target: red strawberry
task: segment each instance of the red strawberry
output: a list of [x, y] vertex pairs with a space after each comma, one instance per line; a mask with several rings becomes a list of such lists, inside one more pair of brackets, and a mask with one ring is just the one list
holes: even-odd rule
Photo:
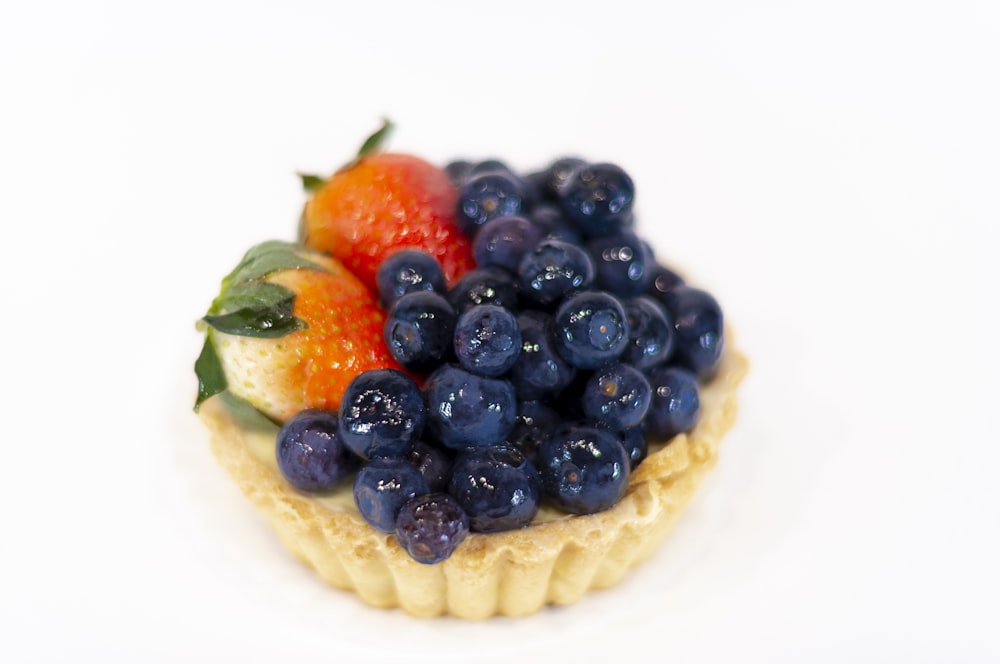
[[[456, 189], [443, 169], [412, 155], [374, 152], [377, 134], [366, 142], [357, 160], [324, 181], [309, 180], [317, 189], [305, 209], [302, 226], [303, 242], [309, 247], [329, 253], [341, 260], [369, 289], [375, 290], [378, 267], [385, 258], [402, 249], [420, 249], [436, 257], [441, 264], [449, 287], [474, 265], [470, 240], [462, 234], [455, 222]], [[389, 128], [388, 123], [382, 130], [383, 135]]]
[[300, 246], [282, 242], [268, 242], [250, 249], [238, 267], [223, 281], [221, 292], [204, 320], [208, 327], [206, 343], [195, 369], [200, 381], [199, 402], [225, 389], [273, 419], [282, 422], [304, 408], [337, 408], [346, 385], [359, 373], [374, 368], [400, 368], [390, 354], [383, 340], [384, 315], [371, 292], [338, 261]]

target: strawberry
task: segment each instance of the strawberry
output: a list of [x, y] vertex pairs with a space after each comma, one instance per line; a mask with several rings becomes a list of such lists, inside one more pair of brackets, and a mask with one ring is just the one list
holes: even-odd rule
[[275, 421], [282, 422], [304, 408], [337, 408], [346, 385], [360, 372], [378, 368], [400, 368], [390, 354], [383, 340], [384, 315], [371, 292], [336, 259], [291, 243], [273, 241], [254, 246], [224, 281], [219, 295], [202, 321], [207, 332], [205, 345], [195, 367], [200, 382], [196, 409], [207, 398], [224, 391], [245, 401]]
[[376, 290], [376, 273], [383, 260], [401, 249], [420, 249], [432, 255], [440, 262], [449, 287], [474, 265], [471, 242], [459, 229], [455, 221], [457, 190], [444, 170], [420, 158], [405, 154], [379, 152], [379, 148], [392, 127], [388, 122], [364, 143], [356, 159], [326, 180], [312, 176], [303, 176], [303, 184], [314, 193], [304, 210], [301, 239], [306, 246], [333, 254], [371, 290]]

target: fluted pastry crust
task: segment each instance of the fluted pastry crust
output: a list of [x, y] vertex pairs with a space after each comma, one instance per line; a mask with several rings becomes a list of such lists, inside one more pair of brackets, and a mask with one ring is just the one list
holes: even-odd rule
[[588, 589], [607, 588], [618, 582], [629, 568], [648, 558], [690, 500], [706, 471], [715, 463], [721, 439], [734, 422], [737, 410], [737, 389], [748, 368], [748, 361], [729, 344], [715, 378], [701, 388], [701, 418], [694, 429], [663, 444], [651, 444], [649, 454], [631, 476], [625, 497], [610, 510], [587, 516], [568, 516], [546, 507], [528, 528], [492, 534], [471, 533], [448, 560], [432, 566], [414, 562], [397, 543], [394, 535], [379, 533], [367, 525], [354, 508], [348, 485], [330, 497], [317, 498], [300, 493], [283, 480], [274, 460], [274, 431], [244, 426], [217, 396], [204, 403], [198, 414], [211, 431], [212, 452], [233, 477], [245, 495], [271, 525], [289, 550], [335, 587], [356, 592], [363, 601], [377, 607], [398, 607], [419, 618], [446, 615], [479, 620], [495, 615], [521, 616], [536, 612], [548, 604], [566, 605], [577, 601]]

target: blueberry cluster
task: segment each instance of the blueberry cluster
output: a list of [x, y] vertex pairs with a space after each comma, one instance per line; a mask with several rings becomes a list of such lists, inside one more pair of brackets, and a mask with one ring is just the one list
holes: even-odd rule
[[288, 481], [303, 491], [326, 492], [354, 473], [353, 495], [360, 514], [373, 528], [392, 534], [419, 563], [437, 563], [447, 558], [469, 532], [498, 532], [528, 525], [544, 500], [570, 514], [589, 514], [612, 507], [625, 493], [629, 475], [647, 454], [647, 439], [663, 441], [694, 426], [699, 414], [699, 383], [716, 371], [723, 345], [723, 314], [711, 294], [690, 286], [656, 259], [650, 246], [636, 234], [633, 212], [634, 185], [628, 174], [616, 165], [566, 157], [537, 172], [520, 176], [499, 160], [452, 162], [446, 169], [458, 189], [457, 222], [472, 241], [477, 267], [448, 289], [436, 259], [419, 251], [401, 251], [385, 261], [378, 273], [378, 295], [387, 312], [385, 340], [393, 356], [409, 374], [389, 369], [364, 372], [349, 384], [338, 412], [306, 410], [283, 425], [277, 440], [278, 464]]

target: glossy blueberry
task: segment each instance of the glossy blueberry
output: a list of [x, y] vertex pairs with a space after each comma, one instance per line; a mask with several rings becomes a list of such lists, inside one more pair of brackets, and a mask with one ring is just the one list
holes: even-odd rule
[[543, 171], [532, 171], [522, 177], [522, 181], [530, 191], [528, 195], [530, 202], [529, 208], [533, 208], [536, 205], [549, 202], [551, 198], [546, 189], [547, 174]]
[[282, 475], [297, 489], [308, 492], [324, 492], [332, 490], [341, 480], [355, 471], [360, 464], [360, 460], [342, 441], [338, 432], [338, 418], [336, 412], [318, 409], [306, 409], [293, 416], [280, 428], [276, 441], [276, 460]]
[[583, 245], [583, 238], [576, 226], [569, 222], [555, 203], [542, 203], [531, 208], [528, 212], [528, 218], [541, 229], [543, 238], [549, 240], [559, 240], [577, 245]]
[[541, 496], [541, 483], [538, 471], [519, 449], [507, 442], [493, 446], [469, 450], [459, 453], [455, 459], [448, 493], [454, 497], [469, 516], [471, 530], [478, 532], [496, 532], [518, 528], [527, 525], [537, 513]]
[[589, 254], [580, 246], [553, 239], [540, 241], [529, 253], [524, 255], [519, 265], [517, 275], [521, 296], [537, 305], [548, 305], [557, 301], [572, 291], [588, 288], [594, 280], [594, 264]]
[[521, 401], [518, 405], [518, 413], [515, 426], [506, 440], [518, 448], [533, 464], [537, 458], [537, 447], [544, 440], [551, 436], [553, 432], [559, 428], [563, 421], [559, 414], [552, 408], [539, 401]]
[[654, 263], [650, 271], [651, 275], [647, 288], [647, 294], [662, 302], [662, 297], [668, 292], [676, 287], [685, 285], [684, 279], [675, 272], [659, 263]]
[[542, 442], [538, 449], [538, 463], [544, 493], [562, 510], [574, 514], [590, 514], [610, 508], [625, 494], [630, 470], [630, 465], [624, 449], [616, 436], [609, 431], [586, 425], [571, 425], [562, 428], [552, 437]]
[[522, 206], [522, 215], [528, 213], [536, 205], [544, 200], [544, 196], [537, 180], [529, 177], [520, 177], [520, 181], [522, 185], [525, 197]]
[[516, 318], [510, 310], [494, 305], [487, 304], [471, 307], [461, 314], [456, 322], [453, 342], [455, 354], [460, 365], [468, 371], [482, 376], [497, 377], [508, 371], [518, 358], [521, 347], [521, 336]]
[[443, 365], [429, 376], [424, 385], [424, 390], [427, 407], [427, 427], [430, 436], [442, 445], [453, 450], [492, 445], [505, 440], [515, 424], [517, 402], [514, 388], [508, 381], [475, 375], [453, 365]]
[[557, 200], [573, 173], [587, 164], [586, 160], [576, 157], [566, 156], [556, 159], [542, 172], [543, 193], [552, 200]]
[[653, 247], [647, 240], [640, 238], [640, 240], [645, 250], [645, 252], [649, 260], [650, 271], [652, 272], [653, 268], [658, 264], [657, 262], [656, 253]]
[[458, 159], [450, 162], [444, 167], [444, 171], [454, 185], [458, 188], [465, 181], [474, 165], [470, 160]]
[[388, 311], [384, 331], [385, 340], [391, 355], [406, 369], [419, 373], [427, 373], [451, 358], [453, 333], [457, 317], [454, 309], [444, 296], [431, 291], [419, 291], [400, 296]]
[[700, 412], [700, 403], [698, 381], [694, 374], [684, 369], [671, 366], [664, 366], [655, 369], [648, 374], [653, 396], [649, 411], [642, 425], [647, 436], [654, 440], [665, 441], [680, 433], [690, 430], [697, 422]]
[[420, 470], [407, 460], [398, 458], [377, 458], [369, 461], [356, 474], [353, 486], [353, 495], [356, 507], [363, 518], [374, 528], [383, 532], [394, 532], [396, 517], [403, 504], [415, 496], [429, 493], [429, 487]]
[[517, 286], [511, 273], [497, 266], [488, 266], [471, 270], [461, 277], [448, 294], [448, 299], [457, 314], [460, 314], [470, 307], [485, 304], [491, 304], [512, 309], [517, 306], [518, 300]]
[[344, 443], [357, 455], [366, 459], [376, 456], [401, 456], [407, 453], [412, 445], [422, 434], [425, 424], [425, 411], [422, 393], [412, 378], [395, 369], [376, 369], [360, 373], [349, 383], [342, 396], [339, 415], [339, 434]]
[[610, 432], [617, 437], [623, 448], [629, 461], [630, 471], [634, 471], [639, 464], [648, 456], [648, 440], [642, 425], [619, 431], [612, 429], [600, 420], [586, 420], [587, 423]]
[[582, 396], [583, 411], [588, 418], [601, 421], [611, 429], [621, 431], [639, 425], [649, 409], [651, 398], [651, 386], [641, 371], [625, 363], [617, 362], [603, 366], [594, 372], [588, 380]]
[[628, 299], [623, 302], [630, 329], [628, 346], [621, 360], [628, 362], [641, 371], [648, 371], [667, 362], [674, 350], [675, 336], [672, 319], [665, 307], [651, 297], [644, 295]]
[[631, 223], [635, 189], [632, 179], [624, 170], [613, 164], [600, 163], [586, 165], [573, 171], [560, 191], [559, 201], [563, 211], [569, 219], [578, 225], [585, 234], [592, 237], [606, 235], [620, 230]]
[[543, 230], [524, 216], [496, 217], [484, 224], [476, 234], [473, 244], [473, 255], [478, 266], [496, 265], [515, 273], [523, 256], [543, 238]]
[[505, 161], [497, 158], [489, 158], [472, 164], [467, 177], [471, 177], [486, 173], [499, 173], [509, 176], [520, 183], [523, 193], [522, 210], [529, 208], [541, 195], [541, 190], [533, 178], [523, 177]]
[[446, 289], [443, 271], [437, 259], [424, 251], [416, 250], [403, 250], [392, 255], [382, 262], [377, 272], [376, 279], [380, 302], [384, 308], [390, 307], [398, 298], [407, 293], [419, 291], [432, 291], [444, 294]]
[[450, 479], [453, 460], [451, 453], [442, 448], [421, 440], [414, 444], [409, 454], [408, 459], [422, 474], [431, 492], [446, 491]]
[[519, 399], [531, 400], [556, 398], [561, 391], [572, 382], [577, 372], [576, 368], [566, 362], [555, 349], [551, 327], [552, 316], [541, 311], [525, 310], [516, 315], [521, 337], [520, 353], [510, 370], [509, 379], [517, 392]]
[[488, 158], [472, 163], [469, 170], [469, 175], [479, 175], [484, 173], [499, 172], [513, 177], [517, 177], [515, 171], [504, 161], [498, 158]]
[[644, 244], [634, 232], [625, 230], [592, 239], [588, 242], [587, 247], [595, 263], [595, 283], [597, 287], [623, 297], [635, 296], [646, 292], [651, 274], [649, 270], [651, 262]]
[[556, 311], [552, 326], [555, 348], [567, 363], [582, 369], [595, 369], [620, 357], [627, 347], [630, 334], [630, 330], [624, 308], [619, 300], [607, 292], [590, 290], [574, 293], [562, 301]]
[[691, 370], [702, 379], [712, 375], [720, 360], [724, 344], [724, 327], [722, 311], [714, 297], [705, 291], [687, 286], [678, 286], [663, 295], [663, 302], [673, 319], [676, 341], [674, 362]]
[[532, 207], [528, 214], [528, 218], [540, 228], [545, 239], [556, 239], [576, 245], [583, 245], [583, 237], [579, 230], [567, 220], [558, 206], [553, 203], [543, 203]]
[[494, 170], [475, 175], [471, 175], [458, 190], [458, 200], [456, 212], [456, 221], [460, 229], [470, 238], [488, 221], [498, 217], [522, 214], [526, 210], [524, 186], [520, 179], [510, 174]]
[[634, 470], [646, 457], [648, 452], [648, 444], [645, 432], [641, 426], [636, 426], [622, 432], [621, 439], [622, 445], [629, 460], [630, 470]]
[[399, 543], [415, 561], [425, 564], [435, 564], [446, 560], [469, 533], [469, 519], [456, 500], [446, 493], [431, 493], [412, 498], [401, 507], [397, 516], [395, 532]]

